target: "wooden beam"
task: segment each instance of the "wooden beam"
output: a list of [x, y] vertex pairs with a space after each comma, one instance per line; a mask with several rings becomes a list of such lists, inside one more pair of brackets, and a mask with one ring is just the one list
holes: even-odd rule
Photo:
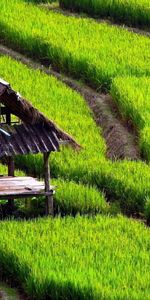
[[[50, 169], [49, 160], [50, 152], [46, 152], [48, 153], [44, 153], [44, 171], [45, 187], [45, 192], [49, 192], [50, 190]], [[49, 215], [53, 215], [54, 211], [53, 210], [53, 195], [49, 195], [47, 196], [46, 207], [46, 214]]]
[[6, 124], [11, 125], [11, 115], [10, 111], [7, 111], [6, 114]]
[[[14, 176], [15, 174], [15, 169], [14, 158], [11, 156], [9, 156], [8, 159], [8, 176]], [[8, 206], [10, 214], [12, 214], [12, 213], [14, 209], [14, 199], [13, 197], [9, 197], [8, 200]]]
[[15, 175], [15, 167], [14, 158], [11, 156], [9, 156], [8, 159], [8, 176], [10, 176], [14, 177]]
[[[48, 192], [30, 191], [32, 192], [29, 191], [20, 193], [19, 192], [17, 193], [18, 192], [11, 193], [11, 197], [12, 196], [14, 197], [12, 198], [19, 199], [23, 198], [23, 199], [27, 198], [38, 197], [44, 196], [48, 197], [46, 196], [50, 196], [52, 195], [53, 197], [53, 190], [52, 190]], [[9, 197], [10, 195], [7, 191], [7, 193], [3, 192], [2, 195], [0, 192], [0, 198], [1, 200], [8, 199], [8, 195]]]
[[[9, 156], [8, 159], [8, 176], [14, 176], [15, 167], [14, 164], [14, 158], [11, 156]], [[9, 125], [11, 125], [11, 115], [9, 111], [6, 113], [6, 123]]]
[[[8, 159], [8, 176], [14, 176], [15, 171], [14, 158], [11, 156], [9, 156]], [[12, 213], [14, 209], [14, 198], [10, 197], [9, 199], [8, 197], [8, 206], [10, 214], [12, 214]], [[9, 125], [11, 125], [11, 115], [10, 111], [7, 111], [6, 114], [6, 123]]]
[[5, 106], [2, 106], [1, 109], [1, 114], [4, 115], [11, 114], [11, 111], [9, 110], [10, 109]]

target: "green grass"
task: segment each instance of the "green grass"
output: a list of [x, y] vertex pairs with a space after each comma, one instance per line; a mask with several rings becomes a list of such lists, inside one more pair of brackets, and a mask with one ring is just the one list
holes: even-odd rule
[[[137, 212], [144, 212], [146, 198], [150, 196], [150, 171], [149, 166], [141, 162], [120, 161], [113, 163], [105, 158], [106, 145], [101, 133], [101, 129], [97, 127], [93, 119], [93, 115], [82, 97], [60, 82], [53, 77], [36, 70], [32, 70], [20, 63], [7, 57], [0, 56], [0, 76], [11, 83], [12, 87], [17, 90], [49, 118], [54, 120], [61, 128], [72, 134], [83, 147], [79, 153], [69, 148], [63, 148], [61, 152], [51, 154], [51, 176], [56, 178], [60, 177], [66, 180], [72, 181], [90, 186], [94, 186], [98, 189], [105, 192], [107, 198], [111, 199], [111, 201], [119, 201], [122, 211], [129, 214]], [[17, 159], [17, 166], [39, 176], [43, 176], [43, 160], [40, 154], [36, 156], [22, 156]]]
[[4, 165], [0, 165], [0, 175], [6, 174], [5, 175], [7, 174], [7, 167]]
[[[39, 300], [62, 299], [125, 300], [129, 299], [133, 300], [150, 299], [150, 277], [149, 264], [150, 234], [149, 229], [139, 222], [120, 217], [114, 218], [104, 216], [90, 217], [80, 217], [75, 218], [69, 217], [51, 219], [51, 218], [25, 222], [5, 221], [0, 223], [0, 273], [2, 277], [19, 284], [30, 298]], [[62, 214], [80, 214], [110, 213], [119, 209], [116, 204], [113, 209], [106, 204], [104, 196], [117, 203], [126, 214], [137, 213], [144, 214], [149, 222], [150, 216], [150, 167], [142, 162], [119, 161], [114, 163], [106, 159], [106, 145], [100, 130], [93, 121], [93, 115], [82, 97], [51, 76], [46, 75], [39, 71], [32, 70], [20, 63], [7, 57], [0, 57], [0, 76], [11, 83], [12, 87], [17, 90], [49, 118], [54, 120], [61, 128], [72, 134], [84, 148], [78, 153], [69, 148], [62, 148], [60, 152], [51, 154], [51, 172], [54, 184], [59, 185], [55, 197], [55, 211]], [[65, 17], [45, 11], [17, 0], [6, 1], [0, 0], [0, 21], [1, 35], [10, 46], [16, 47], [16, 41], [20, 51], [46, 59], [63, 71], [68, 72], [87, 81], [92, 85], [97, 87], [110, 88], [112, 80], [117, 74], [121, 75], [149, 76], [149, 40], [116, 28], [105, 25], [99, 25], [91, 21]], [[18, 158], [16, 162], [18, 166], [41, 177], [43, 173], [43, 164], [41, 155]], [[27, 209], [29, 214], [38, 214], [44, 208], [42, 199], [39, 203], [33, 199]], [[1, 166], [1, 172], [6, 172], [6, 168]]]
[[60, 6], [66, 9], [69, 9], [74, 10], [78, 12], [83, 12], [88, 14], [91, 16], [103, 18], [110, 18], [116, 21], [117, 22], [124, 23], [128, 25], [143, 27], [148, 29], [150, 26], [150, 4], [149, 0], [113, 0], [115, 1], [108, 0], [102, 1], [104, 0], [59, 0], [60, 4]]
[[121, 217], [113, 218], [98, 216], [95, 218], [80, 217], [72, 218], [73, 217], [50, 219], [40, 219], [36, 221], [21, 222], [9, 221], [1, 222], [0, 227], [0, 273], [3, 277], [20, 284], [31, 299], [43, 300], [54, 299], [91, 299], [124, 300], [128, 299], [133, 300], [150, 299], [150, 269], [149, 271], [150, 257], [149, 253], [150, 245], [150, 231], [141, 223]]
[[109, 213], [109, 206], [105, 199], [104, 195], [99, 191], [96, 188], [88, 186], [84, 186], [80, 183], [81, 184], [78, 184], [72, 181], [69, 182], [67, 181], [55, 179], [51, 182], [57, 186], [56, 193], [54, 197], [55, 202], [57, 206], [57, 213], [61, 213], [63, 215], [68, 214], [72, 215], [76, 215], [78, 213], [82, 214], [86, 214]]
[[[105, 199], [104, 195], [94, 187], [86, 186], [80, 183], [78, 184], [72, 181], [65, 181], [61, 179], [53, 179], [52, 184], [56, 186], [56, 192], [54, 196], [54, 214], [60, 214], [61, 216], [70, 215], [74, 216], [78, 214], [82, 215], [85, 214], [93, 215], [98, 214], [115, 214], [119, 211], [119, 207], [115, 209], [115, 205], [111, 208]], [[25, 216], [30, 217], [35, 217], [40, 216], [45, 214], [45, 198], [34, 198], [28, 200], [27, 205], [23, 205], [21, 209]]]
[[139, 141], [142, 154], [149, 162], [150, 160], [150, 101], [149, 103], [150, 97], [150, 77], [140, 77], [142, 78], [131, 77], [123, 78], [125, 77], [120, 77], [114, 79], [111, 89], [111, 93], [119, 108], [124, 118], [132, 120], [133, 124], [139, 130], [140, 141]]
[[58, 0], [24, 0], [25, 2], [30, 3], [30, 2], [33, 3], [38, 4], [45, 3], [46, 4], [55, 2]]
[[9, 45], [14, 48], [18, 48], [20, 51], [37, 58], [47, 60], [55, 67], [64, 72], [71, 74], [78, 79], [80, 78], [86, 81], [91, 85], [95, 87], [106, 89], [110, 88], [111, 80], [117, 75], [136, 75], [134, 76], [150, 75], [150, 62], [149, 55], [150, 41], [148, 37], [144, 37], [110, 25], [105, 24], [98, 24], [92, 20], [69, 17], [40, 8], [32, 4], [27, 4], [20, 0], [8, 0], [10, 1], [0, 0], [0, 37]]

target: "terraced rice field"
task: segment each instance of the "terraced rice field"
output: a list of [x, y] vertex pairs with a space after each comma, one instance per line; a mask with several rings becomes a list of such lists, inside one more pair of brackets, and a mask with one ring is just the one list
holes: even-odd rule
[[150, 299], [149, 247], [150, 247], [149, 230], [139, 223], [122, 217], [113, 218], [101, 216], [92, 219], [78, 216], [74, 220], [73, 217], [49, 219], [40, 219], [37, 221], [21, 222], [9, 221], [1, 222], [0, 239], [0, 268], [1, 272], [6, 271], [7, 275], [10, 279], [14, 276], [17, 282], [21, 284], [28, 295], [33, 299], [139, 299]]
[[[10, 0], [9, 3], [2, 0], [0, 6], [0, 20], [1, 38], [12, 47], [16, 49], [16, 44], [19, 51], [21, 51], [32, 56], [48, 62], [54, 67], [63, 72], [67, 72], [77, 78], [85, 81], [97, 88], [105, 90], [109, 88], [114, 77], [119, 75], [150, 76], [150, 56], [149, 52], [150, 42], [149, 38], [137, 35], [126, 30], [115, 27], [105, 24], [98, 24], [93, 21], [85, 19], [70, 18], [57, 13], [51, 12], [47, 10], [38, 8], [34, 5], [25, 3], [21, 0], [15, 1]], [[21, 16], [19, 20], [16, 14], [17, 10]]]
[[74, 11], [86, 13], [93, 17], [99, 18], [97, 17], [104, 18], [110, 18], [115, 21], [118, 22], [123, 23], [134, 26], [141, 27], [146, 27], [148, 31], [149, 30], [150, 22], [150, 4], [149, 0], [117, 0], [113, 1], [109, 0], [105, 1], [101, 0], [59, 0], [61, 7], [68, 9], [74, 10]]
[[[69, 148], [55, 154], [51, 154], [51, 171], [54, 178], [60, 176], [64, 179], [71, 180], [85, 184], [96, 186], [107, 194], [108, 194], [110, 199], [118, 200], [123, 211], [131, 213], [143, 212], [146, 199], [149, 195], [150, 189], [149, 177], [150, 178], [149, 166], [141, 162], [134, 162], [126, 161], [113, 163], [106, 159], [106, 145], [101, 133], [100, 128], [97, 128], [92, 116], [84, 100], [80, 95], [68, 88], [53, 77], [46, 75], [40, 71], [32, 70], [10, 58], [2, 56], [0, 59], [0, 71], [3, 77], [9, 82], [11, 82], [12, 86], [28, 99], [49, 118], [55, 120], [59, 126], [74, 136], [78, 142], [82, 145], [83, 149], [78, 153]], [[41, 154], [35, 157], [31, 156], [23, 157], [17, 159], [18, 167], [26, 167], [29, 172], [33, 172], [42, 177], [43, 171], [43, 164]], [[120, 198], [120, 193], [123, 196]], [[20, 82], [20, 75], [22, 79]]]
[[[35, 5], [47, 1], [0, 0], [0, 38], [2, 43], [47, 66], [46, 70], [41, 71], [28, 66], [14, 58], [0, 54], [0, 76], [6, 80], [48, 118], [53, 120], [64, 130], [73, 136], [82, 147], [81, 151], [77, 152], [69, 147], [62, 147], [60, 152], [51, 154], [51, 167], [52, 183], [58, 186], [55, 197], [55, 215], [60, 215], [53, 218], [40, 218], [36, 220], [25, 221], [4, 220], [0, 222], [0, 274], [2, 278], [16, 284], [23, 289], [29, 299], [108, 299], [129, 299], [133, 300], [150, 299], [149, 244], [150, 236], [149, 229], [140, 221], [128, 219], [120, 214], [125, 214], [143, 219], [150, 224], [150, 169], [149, 165], [150, 157], [149, 145], [150, 127], [149, 121], [150, 75], [150, 41], [147, 37], [130, 32], [126, 29], [96, 22], [88, 18], [68, 16]], [[92, 111], [88, 105], [94, 98], [85, 101], [82, 88], [86, 89], [85, 83], [94, 89], [97, 94], [103, 92], [109, 94], [107, 105], [110, 109], [107, 118], [102, 119], [106, 124], [109, 118], [117, 116], [118, 122], [135, 138], [138, 151], [138, 160], [123, 159], [111, 161], [107, 155], [107, 139], [113, 133], [111, 126], [105, 137], [104, 127], [94, 120], [101, 119], [101, 114], [98, 109], [98, 99], [94, 103], [95, 107]], [[143, 10], [141, 16], [139, 12], [139, 3], [131, 1], [127, 9], [123, 1], [111, 4], [107, 1], [103, 6], [102, 14], [109, 17], [108, 6], [112, 17], [123, 12], [121, 21], [124, 22], [128, 13], [128, 21], [144, 26], [147, 21], [147, 10]], [[34, 156], [16, 157], [17, 174], [31, 173], [43, 179], [43, 166], [41, 154]], [[18, 200], [17, 205], [17, 211], [28, 217], [37, 216], [44, 213], [44, 204], [43, 199], [32, 199], [25, 205]], [[71, 2], [63, 0], [61, 5], [79, 10], [80, 1]], [[84, 11], [84, 5], [88, 3], [88, 12], [94, 15], [100, 6], [90, 6], [89, 2], [83, 1], [80, 9]], [[62, 73], [59, 80], [53, 75], [49, 74], [52, 69]], [[65, 81], [64, 73], [70, 76], [70, 87], [60, 81]], [[78, 80], [80, 94], [76, 91], [76, 87], [72, 78]], [[0, 173], [7, 174], [5, 165], [0, 165]], [[102, 5], [101, 1], [93, 2], [92, 5]], [[141, 5], [147, 5], [146, 0]]]

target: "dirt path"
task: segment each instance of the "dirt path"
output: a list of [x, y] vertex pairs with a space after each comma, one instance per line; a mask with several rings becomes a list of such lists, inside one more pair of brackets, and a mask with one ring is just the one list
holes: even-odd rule
[[25, 296], [20, 295], [16, 289], [12, 288], [9, 286], [5, 284], [0, 282], [0, 300], [25, 300], [28, 298], [25, 298]]
[[59, 73], [45, 67], [38, 62], [34, 62], [30, 59], [13, 50], [6, 47], [0, 44], [0, 53], [10, 56], [32, 68], [41, 70], [47, 74], [55, 76], [58, 79], [74, 90], [80, 93], [84, 98], [93, 112], [94, 114], [94, 118], [98, 126], [102, 128], [104, 138], [105, 138], [107, 146], [107, 157], [113, 160], [122, 159], [127, 159], [136, 160], [140, 159], [140, 156], [138, 146], [138, 139], [137, 134], [133, 128], [127, 122], [123, 122], [115, 105], [110, 95], [100, 94], [89, 87], [85, 85], [81, 85], [80, 83], [73, 79], [65, 76]]
[[98, 23], [106, 23], [108, 24], [116, 27], [116, 26], [138, 34], [143, 35], [150, 37], [150, 31], [148, 31], [148, 28], [144, 30], [138, 28], [132, 27], [126, 26], [128, 25], [118, 23], [108, 18], [104, 19], [100, 18], [93, 18], [85, 13], [80, 13], [72, 12], [72, 11], [60, 8], [58, 4], [56, 3], [52, 3], [54, 4], [40, 4], [39, 6], [55, 12], [58, 13], [60, 13], [64, 15], [69, 17], [84, 18], [88, 18], [89, 20], [93, 20], [97, 22]]

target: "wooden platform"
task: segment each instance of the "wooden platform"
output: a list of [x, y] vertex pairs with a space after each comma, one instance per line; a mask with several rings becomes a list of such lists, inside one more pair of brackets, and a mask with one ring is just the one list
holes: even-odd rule
[[41, 182], [36, 179], [32, 177], [22, 177], [0, 176], [0, 199], [7, 199], [11, 197], [15, 199], [16, 198], [26, 198], [34, 196], [44, 196], [53, 195], [54, 191], [54, 186], [50, 186], [50, 191], [46, 192], [45, 191], [45, 186], [44, 182]]

